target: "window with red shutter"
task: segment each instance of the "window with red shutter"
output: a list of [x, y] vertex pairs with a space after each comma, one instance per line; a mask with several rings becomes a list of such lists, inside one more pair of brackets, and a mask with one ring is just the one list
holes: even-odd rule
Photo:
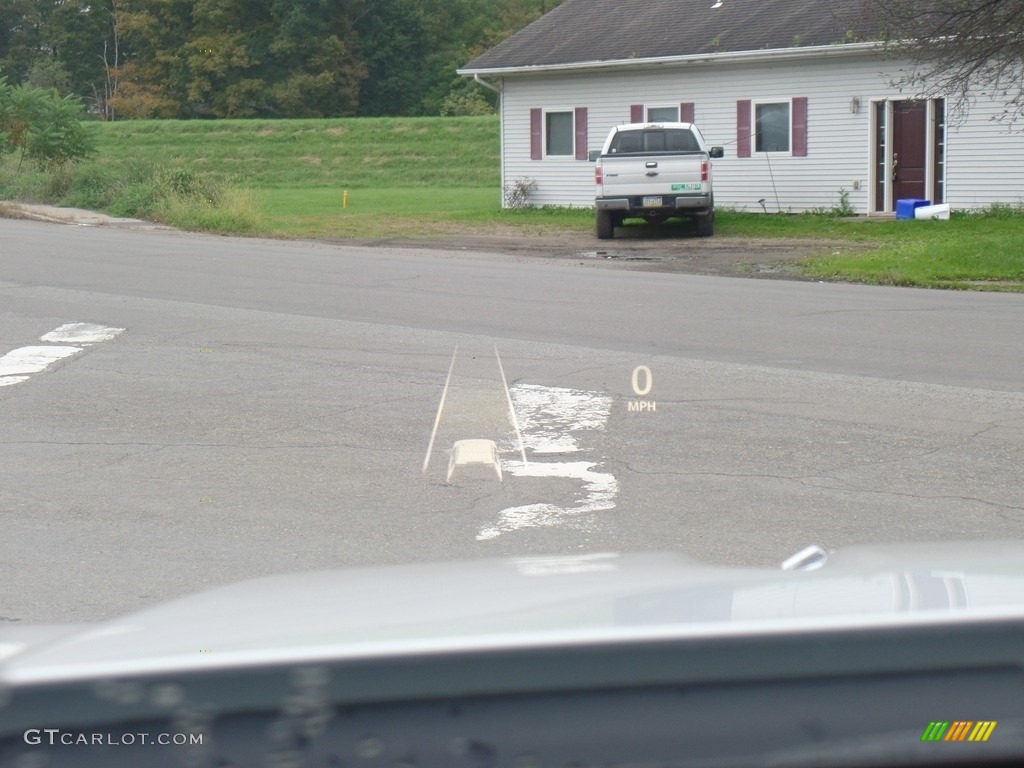
[[794, 97], [787, 101], [771, 101], [757, 102], [750, 100], [737, 100], [737, 157], [749, 157], [754, 153], [770, 153], [788, 154], [795, 157], [803, 157], [808, 155], [808, 99], [804, 97]]

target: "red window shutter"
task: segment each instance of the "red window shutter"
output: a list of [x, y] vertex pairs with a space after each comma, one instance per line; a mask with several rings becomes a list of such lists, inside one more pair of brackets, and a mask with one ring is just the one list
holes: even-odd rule
[[692, 123], [694, 122], [695, 108], [694, 103], [690, 102], [681, 102], [679, 111], [680, 117], [680, 122]]
[[542, 135], [542, 109], [533, 107], [530, 111], [530, 156], [532, 160], [539, 160], [543, 158]]
[[737, 157], [751, 157], [751, 100], [741, 100], [737, 102]]
[[794, 97], [792, 100], [792, 156], [806, 157], [808, 153], [807, 149], [807, 111], [808, 99], [805, 97]]
[[644, 122], [644, 106], [641, 104], [635, 104], [630, 106], [630, 122], [635, 123], [639, 123]]
[[588, 130], [587, 121], [588, 109], [585, 107], [577, 107], [575, 110], [574, 120], [575, 142], [575, 160], [588, 160]]

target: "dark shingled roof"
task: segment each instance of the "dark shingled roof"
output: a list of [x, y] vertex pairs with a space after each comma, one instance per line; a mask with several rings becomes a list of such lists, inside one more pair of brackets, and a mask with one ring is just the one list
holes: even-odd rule
[[462, 70], [483, 70], [745, 51], [827, 45], [865, 40], [870, 27], [864, 16], [864, 0], [723, 0], [719, 8], [711, 8], [717, 0], [569, 0], [463, 67]]

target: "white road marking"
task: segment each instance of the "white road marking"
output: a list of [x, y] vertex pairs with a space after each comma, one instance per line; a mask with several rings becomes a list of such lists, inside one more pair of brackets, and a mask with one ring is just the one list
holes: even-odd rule
[[[581, 452], [576, 436], [584, 432], [604, 429], [611, 410], [612, 398], [602, 393], [536, 385], [518, 385], [512, 389], [512, 397], [523, 426], [522, 441], [536, 454], [560, 454]], [[478, 541], [492, 540], [505, 533], [526, 528], [558, 526], [580, 515], [614, 508], [619, 484], [613, 474], [595, 471], [599, 461], [534, 462], [527, 465], [515, 462], [505, 463], [505, 471], [517, 477], [545, 477], [574, 479], [583, 483], [583, 497], [571, 508], [549, 503], [536, 503], [500, 510], [496, 524], [482, 528], [476, 537]]]
[[92, 344], [111, 340], [126, 329], [109, 327], [91, 323], [67, 323], [40, 337], [40, 341], [73, 344]]
[[534, 527], [549, 527], [564, 524], [570, 518], [587, 513], [613, 509], [618, 489], [618, 482], [612, 474], [592, 471], [598, 462], [581, 461], [557, 463], [533, 462], [527, 467], [517, 464], [507, 467], [507, 471], [516, 476], [545, 477], [556, 477], [580, 480], [584, 483], [585, 497], [574, 506], [567, 508], [548, 503], [539, 503], [507, 508], [500, 511], [497, 524], [482, 528], [476, 538], [480, 541], [495, 539], [503, 533]]
[[47, 346], [28, 346], [16, 349], [0, 357], [0, 386], [8, 386], [25, 381], [33, 374], [44, 370], [57, 361], [70, 357], [82, 351], [86, 347], [73, 345], [90, 345], [111, 340], [126, 329], [109, 327], [91, 323], [67, 323], [40, 337], [41, 341], [55, 343]]
[[597, 392], [545, 386], [524, 384], [515, 386], [513, 397], [518, 412], [522, 417], [523, 441], [535, 454], [553, 454], [580, 451], [573, 433], [595, 430], [603, 430], [609, 416], [612, 402], [611, 397]]
[[81, 351], [82, 347], [72, 346], [27, 346], [9, 352], [0, 358], [0, 376], [23, 374], [32, 374], [43, 370], [53, 363]]

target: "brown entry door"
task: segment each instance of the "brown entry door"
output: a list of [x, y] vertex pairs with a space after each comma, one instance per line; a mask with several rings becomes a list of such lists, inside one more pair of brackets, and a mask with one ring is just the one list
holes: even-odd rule
[[900, 101], [893, 104], [893, 130], [892, 161], [893, 203], [900, 199], [927, 199], [925, 186], [927, 149], [926, 122], [927, 118], [926, 101]]

